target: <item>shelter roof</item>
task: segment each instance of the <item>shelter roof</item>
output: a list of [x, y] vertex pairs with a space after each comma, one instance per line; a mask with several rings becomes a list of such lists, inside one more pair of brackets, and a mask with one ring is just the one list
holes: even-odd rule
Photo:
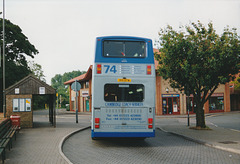
[[35, 77], [33, 74], [31, 74], [27, 76], [14, 84], [6, 89], [6, 95], [12, 95], [16, 94], [15, 89], [18, 88], [19, 92], [18, 94], [40, 94], [40, 88], [44, 89], [44, 94], [55, 94], [56, 92], [56, 90], [44, 82]]

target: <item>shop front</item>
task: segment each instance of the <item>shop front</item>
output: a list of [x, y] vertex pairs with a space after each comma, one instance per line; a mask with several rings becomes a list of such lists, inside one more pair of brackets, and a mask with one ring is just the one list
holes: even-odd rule
[[180, 114], [180, 95], [178, 94], [162, 94], [162, 103], [163, 111], [162, 109], [163, 113], [161, 114], [165, 115], [168, 114], [166, 115], [176, 114]]
[[222, 112], [224, 112], [224, 93], [213, 93], [210, 98], [209, 101], [209, 113]]
[[[205, 112], [207, 113], [224, 112], [224, 93], [213, 93], [209, 99], [209, 101], [207, 101], [204, 107], [205, 108]], [[189, 113], [192, 114], [196, 113], [196, 102], [195, 104], [193, 95], [190, 95], [189, 98], [189, 102], [187, 98], [186, 97], [186, 102], [187, 106], [189, 109]]]

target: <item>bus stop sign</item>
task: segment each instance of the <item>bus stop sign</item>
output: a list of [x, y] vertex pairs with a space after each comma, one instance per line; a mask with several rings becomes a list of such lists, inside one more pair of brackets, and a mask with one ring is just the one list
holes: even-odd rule
[[77, 106], [78, 102], [78, 98], [77, 100], [78, 95], [78, 91], [81, 89], [81, 85], [79, 82], [78, 83], [76, 79], [75, 82], [74, 81], [71, 85], [72, 90], [76, 92], [76, 98], [75, 96], [76, 100], [76, 123], [78, 123], [78, 104]]
[[81, 88], [81, 84], [78, 82], [76, 81], [72, 83], [71, 86], [72, 90], [75, 91], [75, 92], [80, 90]]

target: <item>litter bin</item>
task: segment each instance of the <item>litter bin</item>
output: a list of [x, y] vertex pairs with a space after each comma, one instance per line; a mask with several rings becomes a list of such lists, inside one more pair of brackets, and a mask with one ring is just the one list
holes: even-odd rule
[[10, 118], [12, 122], [12, 125], [17, 125], [20, 130], [20, 116], [16, 115], [11, 115]]

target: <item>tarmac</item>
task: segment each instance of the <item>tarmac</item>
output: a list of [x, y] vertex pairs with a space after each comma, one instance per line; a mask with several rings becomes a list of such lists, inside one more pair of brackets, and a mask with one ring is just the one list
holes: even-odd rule
[[[32, 164], [36, 163], [57, 164], [66, 164], [71, 162], [65, 157], [62, 151], [62, 146], [65, 140], [72, 136], [72, 134], [79, 133], [90, 126], [91, 114], [79, 113], [78, 123], [75, 122], [75, 115], [71, 112], [67, 112], [63, 109], [58, 110], [57, 121], [57, 125], [55, 129], [48, 123], [48, 119], [47, 112], [43, 111], [38, 111], [34, 112], [34, 128], [22, 129], [20, 131], [17, 135], [17, 140], [13, 142], [13, 147], [10, 151], [6, 150], [6, 155], [7, 159], [5, 161], [6, 164]], [[227, 129], [215, 126], [206, 122], [207, 124], [212, 130], [196, 130], [190, 129], [186, 124], [186, 116], [156, 116], [156, 128], [184, 138], [191, 141], [218, 149], [224, 150], [233, 153], [240, 155], [240, 131]], [[191, 126], [194, 126], [195, 117], [192, 115], [190, 120], [191, 122]]]

